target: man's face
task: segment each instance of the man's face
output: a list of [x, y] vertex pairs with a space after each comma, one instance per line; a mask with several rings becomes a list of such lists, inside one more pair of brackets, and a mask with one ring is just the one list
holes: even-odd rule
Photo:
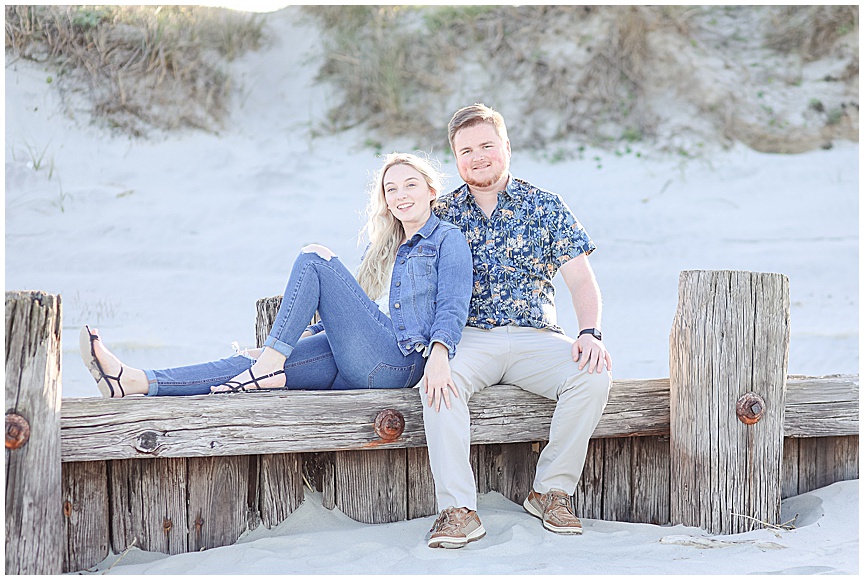
[[454, 151], [460, 176], [471, 188], [489, 188], [496, 185], [503, 187], [509, 172], [509, 165], [511, 153], [509, 140], [503, 141], [495, 127], [488, 123], [481, 123], [459, 130], [455, 135], [453, 141]]

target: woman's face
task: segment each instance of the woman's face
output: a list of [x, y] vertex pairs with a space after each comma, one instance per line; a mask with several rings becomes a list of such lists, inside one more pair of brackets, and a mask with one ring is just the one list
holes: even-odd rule
[[435, 198], [436, 193], [431, 189], [421, 173], [409, 165], [405, 164], [396, 164], [387, 169], [383, 178], [383, 186], [386, 204], [390, 212], [403, 223], [406, 230], [418, 229], [425, 224], [431, 214], [431, 203]]

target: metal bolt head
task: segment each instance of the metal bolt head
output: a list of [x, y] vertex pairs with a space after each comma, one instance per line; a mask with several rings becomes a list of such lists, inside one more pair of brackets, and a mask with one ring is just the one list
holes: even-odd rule
[[391, 409], [386, 409], [379, 412], [376, 418], [375, 425], [375, 431], [382, 440], [387, 441], [393, 441], [399, 438], [404, 431], [405, 423], [404, 416], [398, 411]]
[[15, 413], [6, 413], [6, 430], [5, 447], [8, 449], [18, 449], [22, 447], [28, 442], [30, 435], [30, 428], [29, 424], [25, 418]]
[[764, 414], [765, 406], [765, 401], [761, 396], [753, 392], [749, 392], [741, 396], [736, 403], [736, 415], [741, 422], [747, 425], [752, 425], [758, 422]]

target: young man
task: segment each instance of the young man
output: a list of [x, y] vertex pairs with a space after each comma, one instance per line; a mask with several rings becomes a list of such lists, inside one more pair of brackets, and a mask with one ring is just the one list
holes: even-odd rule
[[[462, 228], [473, 253], [473, 291], [466, 328], [451, 367], [452, 380], [443, 386], [422, 389], [426, 435], [439, 512], [428, 543], [430, 547], [459, 548], [486, 535], [476, 511], [476, 486], [470, 463], [470, 418], [467, 404], [471, 395], [493, 384], [511, 384], [557, 401], [547, 445], [540, 456], [532, 490], [522, 506], [542, 521], [544, 528], [558, 533], [581, 534], [581, 524], [572, 511], [571, 499], [580, 478], [590, 438], [606, 404], [611, 381], [611, 358], [601, 341], [601, 295], [587, 257], [596, 247], [559, 195], [542, 190], [509, 174], [511, 149], [502, 115], [484, 105], [478, 104], [457, 110], [449, 125], [449, 138], [464, 185], [439, 199], [433, 209], [438, 216]], [[581, 329], [576, 340], [567, 337], [555, 323], [552, 279], [559, 269], [570, 292]]]

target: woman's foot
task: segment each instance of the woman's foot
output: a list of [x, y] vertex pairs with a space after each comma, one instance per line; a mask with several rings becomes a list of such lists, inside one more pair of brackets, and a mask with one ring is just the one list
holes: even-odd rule
[[263, 375], [256, 374], [254, 370], [251, 369], [238, 375], [232, 379], [220, 385], [211, 387], [211, 393], [217, 394], [224, 393], [231, 393], [264, 390], [280, 389], [285, 387], [284, 370], [280, 369]]
[[119, 359], [104, 346], [97, 329], [91, 329], [85, 325], [80, 334], [79, 345], [82, 358], [93, 376], [102, 395], [107, 398], [121, 398], [127, 395], [136, 394], [146, 394], [148, 390], [148, 382], [145, 373], [141, 370], [125, 366]]
[[260, 356], [250, 369], [239, 374], [223, 384], [211, 387], [211, 393], [227, 393], [245, 391], [251, 391], [263, 389], [276, 389], [285, 387], [284, 365], [286, 358], [278, 352], [266, 346], [262, 351]]

